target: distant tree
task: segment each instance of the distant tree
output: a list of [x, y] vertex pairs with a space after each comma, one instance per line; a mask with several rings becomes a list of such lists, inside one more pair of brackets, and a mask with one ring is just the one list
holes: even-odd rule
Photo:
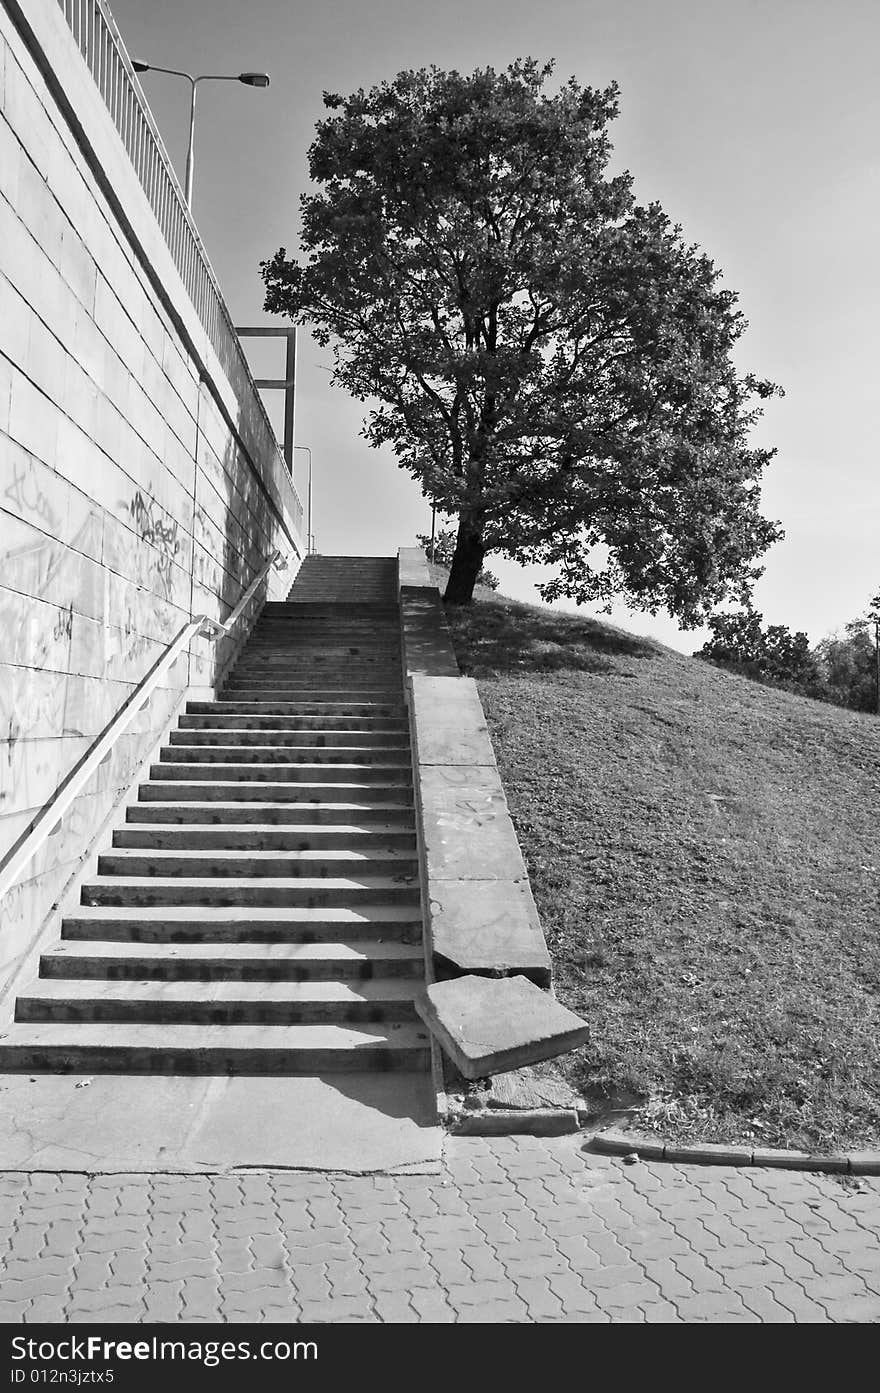
[[[452, 529], [442, 529], [435, 534], [433, 547], [435, 563], [448, 569], [452, 566], [456, 543], [456, 532]], [[499, 588], [500, 582], [492, 572], [483, 567], [476, 578], [476, 584], [495, 590]], [[431, 548], [431, 534], [417, 534], [416, 541], [430, 556]]]
[[864, 711], [875, 710], [874, 645], [867, 624], [847, 624], [843, 634], [829, 635], [817, 644], [815, 652], [823, 676], [828, 698], [838, 704]]
[[712, 616], [707, 623], [713, 635], [695, 655], [720, 666], [739, 671], [755, 680], [797, 685], [806, 689], [820, 682], [820, 669], [805, 632], [792, 633], [785, 625], [771, 625], [763, 629], [761, 614], [750, 607], [742, 611]]
[[725, 600], [747, 602], [762, 554], [782, 533], [759, 512], [758, 480], [774, 452], [747, 444], [761, 401], [779, 391], [772, 383], [736, 372], [731, 355], [746, 326], [734, 292], [719, 288], [720, 272], [656, 203], [637, 205], [628, 172], [610, 176], [608, 126], [618, 113], [618, 88], [582, 88], [573, 77], [554, 93], [545, 90], [554, 66], [527, 59], [467, 75], [435, 69], [401, 72], [395, 80], [346, 97], [328, 93], [308, 162], [315, 190], [301, 199], [303, 261], [289, 259], [283, 246], [263, 267], [267, 310], [310, 324], [320, 345], [334, 347], [336, 380], [370, 407], [363, 432], [373, 447], [388, 443], [438, 507], [459, 520], [446, 601], [466, 604], [489, 552], [557, 568], [542, 595], [605, 603], [620, 595], [633, 607], [654, 612], [663, 607], [692, 627]]
[[880, 712], [878, 652], [878, 627], [880, 623], [880, 592], [869, 601], [865, 614], [846, 624], [842, 635], [834, 633], [817, 644], [816, 654], [831, 699], [857, 710]]

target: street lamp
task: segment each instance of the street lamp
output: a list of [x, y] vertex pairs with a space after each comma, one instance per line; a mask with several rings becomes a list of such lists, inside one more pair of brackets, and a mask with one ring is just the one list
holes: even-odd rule
[[311, 556], [313, 548], [312, 517], [312, 455], [310, 447], [302, 446], [293, 446], [294, 450], [304, 450], [308, 455], [308, 479], [307, 502], [307, 553]]
[[151, 71], [180, 76], [188, 80], [191, 86], [190, 126], [185, 181], [185, 195], [187, 206], [191, 211], [194, 158], [194, 142], [196, 93], [197, 83], [207, 80], [235, 81], [251, 87], [264, 88], [269, 86], [270, 79], [268, 74], [257, 72], [245, 72], [235, 75], [206, 74], [195, 76], [183, 71], [166, 68], [132, 59], [132, 66], [135, 72], [140, 73]]

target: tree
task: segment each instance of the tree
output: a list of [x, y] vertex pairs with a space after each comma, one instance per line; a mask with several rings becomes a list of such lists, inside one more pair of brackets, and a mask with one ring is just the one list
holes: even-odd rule
[[750, 607], [742, 611], [712, 616], [707, 623], [713, 635], [695, 655], [725, 668], [736, 670], [756, 680], [797, 686], [813, 692], [820, 680], [820, 671], [816, 656], [811, 652], [808, 635], [801, 631], [793, 633], [785, 625], [769, 625], [766, 630], [762, 628], [762, 615]]
[[749, 448], [748, 433], [775, 385], [735, 371], [730, 355], [746, 326], [734, 293], [719, 287], [720, 273], [655, 203], [637, 205], [629, 173], [610, 175], [608, 126], [619, 110], [617, 85], [596, 91], [571, 79], [552, 94], [545, 91], [554, 66], [526, 58], [499, 72], [489, 66], [468, 76], [433, 69], [414, 71], [348, 97], [324, 93], [326, 110], [308, 155], [316, 191], [302, 198], [301, 264], [281, 250], [262, 265], [268, 310], [311, 324], [318, 343], [334, 347], [336, 380], [369, 406], [363, 434], [374, 447], [387, 442], [440, 510], [459, 518], [446, 601], [466, 604], [488, 552], [552, 564], [557, 572], [541, 589], [543, 597], [608, 602], [616, 595], [651, 613], [664, 606], [686, 626], [696, 625], [722, 600], [747, 601], [762, 553], [782, 533], [760, 515], [758, 477], [775, 451]]
[[[444, 528], [435, 534], [433, 541], [433, 558], [436, 564], [449, 569], [453, 561], [456, 545], [456, 534], [452, 529]], [[500, 581], [492, 572], [483, 567], [476, 578], [476, 584], [495, 590], [499, 588]], [[420, 546], [430, 555], [432, 540], [430, 534], [417, 534], [416, 539]]]
[[880, 712], [880, 592], [870, 600], [865, 614], [845, 625], [843, 636], [834, 633], [817, 644], [816, 652], [831, 699], [857, 710]]

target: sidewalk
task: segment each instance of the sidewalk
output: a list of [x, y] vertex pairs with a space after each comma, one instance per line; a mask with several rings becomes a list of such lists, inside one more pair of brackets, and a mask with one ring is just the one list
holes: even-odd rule
[[582, 1137], [557, 1138], [448, 1139], [441, 1174], [355, 1177], [321, 1172], [252, 1172], [230, 1176], [123, 1175], [90, 1177], [74, 1173], [0, 1172], [0, 1228], [6, 1245], [0, 1269], [0, 1320], [7, 1322], [217, 1321], [554, 1322], [662, 1321], [764, 1322], [880, 1320], [880, 1179], [848, 1180], [797, 1172], [644, 1164], [584, 1153]]

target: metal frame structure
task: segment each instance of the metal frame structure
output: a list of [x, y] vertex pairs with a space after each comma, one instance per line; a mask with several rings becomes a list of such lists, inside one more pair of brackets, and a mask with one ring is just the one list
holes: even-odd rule
[[260, 389], [276, 389], [285, 391], [283, 455], [289, 471], [293, 475], [296, 357], [296, 327], [268, 327], [238, 327], [235, 331], [239, 338], [249, 337], [286, 338], [285, 376], [282, 378], [254, 379], [256, 387]]

